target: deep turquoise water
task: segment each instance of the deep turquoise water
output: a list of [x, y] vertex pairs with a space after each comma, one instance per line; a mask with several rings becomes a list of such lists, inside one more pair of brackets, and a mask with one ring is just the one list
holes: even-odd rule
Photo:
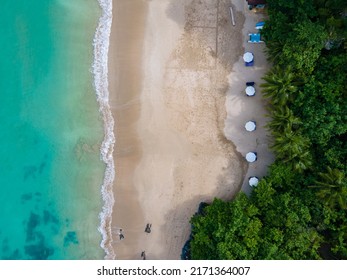
[[0, 61], [0, 118], [1, 122], [0, 139], [0, 259], [103, 259], [104, 253], [100, 247], [101, 235], [97, 229], [100, 223], [98, 216], [103, 204], [100, 192], [105, 167], [100, 158], [100, 146], [103, 136], [102, 123], [94, 90], [91, 69], [93, 61], [93, 38], [100, 12], [97, 0], [1, 0], [0, 22], [1, 38]]

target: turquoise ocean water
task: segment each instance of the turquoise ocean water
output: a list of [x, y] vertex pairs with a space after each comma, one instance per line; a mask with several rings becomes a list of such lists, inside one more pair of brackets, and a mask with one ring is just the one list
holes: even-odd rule
[[101, 235], [98, 231], [99, 217], [103, 203], [100, 191], [106, 165], [100, 160], [100, 147], [103, 137], [103, 125], [95, 95], [91, 70], [93, 59], [93, 37], [101, 13], [97, 0], [2, 0], [0, 21], [1, 39], [0, 62], [0, 91], [1, 101], [0, 118], [1, 122], [0, 139], [0, 259], [103, 259], [105, 252], [100, 248]]

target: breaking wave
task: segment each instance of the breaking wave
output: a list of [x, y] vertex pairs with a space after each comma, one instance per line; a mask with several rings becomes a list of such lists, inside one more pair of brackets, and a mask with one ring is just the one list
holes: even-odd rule
[[100, 245], [104, 250], [106, 254], [104, 259], [114, 259], [116, 255], [112, 246], [112, 235], [111, 231], [112, 215], [112, 211], [114, 203], [114, 196], [112, 187], [115, 177], [115, 172], [113, 155], [113, 151], [115, 142], [114, 127], [114, 120], [110, 109], [109, 102], [108, 77], [108, 55], [110, 39], [112, 19], [112, 0], [98, 0], [100, 6], [102, 11], [95, 34], [93, 43], [94, 51], [94, 60], [92, 68], [94, 79], [94, 85], [99, 105], [99, 109], [103, 118], [104, 126], [104, 138], [101, 147], [101, 159], [106, 163], [106, 168], [103, 183], [101, 187], [101, 191], [104, 204], [100, 216], [100, 225], [98, 229], [102, 235], [102, 240]]

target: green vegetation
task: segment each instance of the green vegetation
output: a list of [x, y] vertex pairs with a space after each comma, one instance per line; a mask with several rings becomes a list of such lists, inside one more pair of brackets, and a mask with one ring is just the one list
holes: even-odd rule
[[191, 255], [192, 259], [347, 259], [347, 85], [347, 46], [346, 41], [347, 31], [346, 2], [342, 0], [269, 0], [269, 19], [261, 33], [266, 40], [268, 58], [274, 66], [265, 76], [262, 87], [264, 98], [268, 101], [270, 121], [267, 127], [273, 139], [272, 148], [276, 156], [275, 162], [271, 165], [267, 176], [262, 179], [249, 197], [242, 193], [238, 194], [234, 200], [226, 202], [217, 199], [199, 215], [195, 215], [191, 220], [192, 226]]
[[337, 169], [332, 169], [328, 167], [327, 173], [319, 173], [321, 180], [316, 182], [317, 185], [309, 186], [315, 188], [319, 188], [319, 191], [317, 191], [317, 196], [321, 199], [323, 204], [326, 204], [329, 208], [334, 209], [337, 205], [341, 209], [347, 209], [347, 180], [343, 177], [346, 177], [344, 173]]

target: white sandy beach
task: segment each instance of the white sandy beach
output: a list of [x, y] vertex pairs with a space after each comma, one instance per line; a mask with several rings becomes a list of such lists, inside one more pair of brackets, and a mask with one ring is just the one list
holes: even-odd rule
[[[240, 190], [247, 171], [252, 173], [242, 155], [248, 147], [253, 148], [253, 140], [243, 142], [244, 135], [239, 125], [247, 118], [260, 116], [264, 110], [260, 95], [253, 99], [251, 110], [255, 115], [248, 116], [246, 101], [238, 96], [248, 74], [242, 69], [240, 59], [244, 51], [245, 11], [237, 1], [223, 0], [161, 0], [141, 1], [115, 0], [110, 53], [110, 83], [111, 105], [116, 124], [116, 143], [114, 155], [116, 166], [116, 179], [114, 184], [115, 204], [113, 211], [113, 245], [118, 259], [140, 259], [142, 250], [146, 252], [147, 259], [179, 259], [182, 247], [190, 233], [189, 219], [193, 215], [201, 201], [211, 202], [215, 196], [229, 200]], [[267, 146], [264, 129], [258, 128], [254, 140]], [[259, 83], [265, 69], [256, 72], [256, 66], [250, 75]], [[236, 25], [232, 27], [229, 10], [233, 4]], [[153, 224], [151, 234], [143, 232], [147, 223]], [[120, 241], [117, 232], [122, 227], [125, 238]], [[258, 160], [259, 169], [266, 170], [266, 166]], [[263, 51], [259, 48], [253, 50], [256, 57]], [[266, 119], [259, 119], [259, 124], [263, 125]], [[263, 171], [256, 175], [265, 175]], [[229, 141], [225, 135], [235, 143]]]

